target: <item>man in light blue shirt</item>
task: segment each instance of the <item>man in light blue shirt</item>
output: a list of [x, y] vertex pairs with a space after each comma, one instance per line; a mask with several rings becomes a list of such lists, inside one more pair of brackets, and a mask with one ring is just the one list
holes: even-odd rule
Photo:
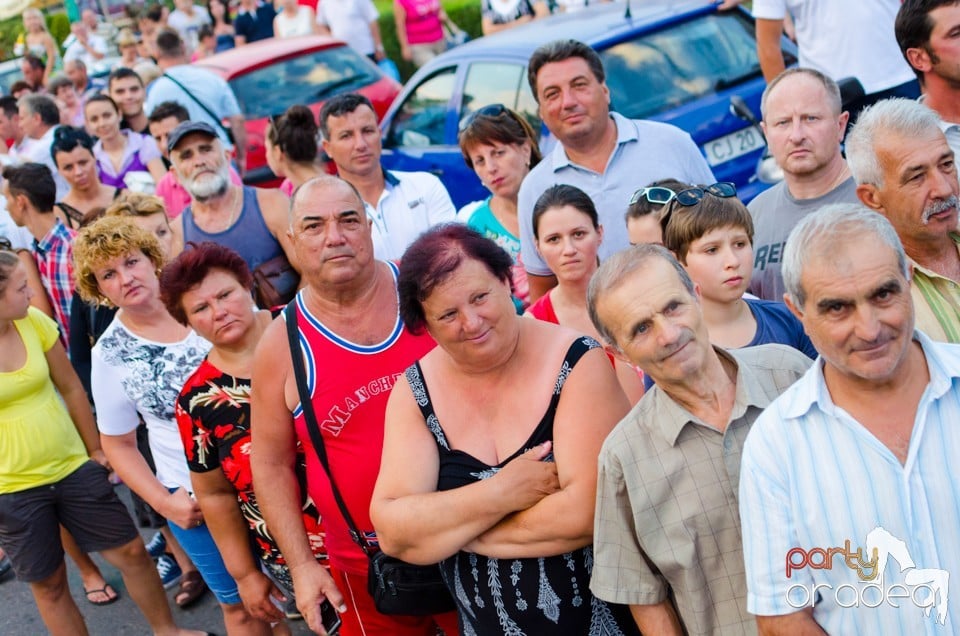
[[686, 183], [709, 185], [716, 181], [705, 159], [689, 134], [671, 125], [657, 122], [628, 119], [610, 111], [610, 96], [601, 59], [591, 47], [575, 40], [560, 40], [543, 45], [534, 52], [528, 65], [528, 81], [538, 105], [541, 118], [558, 143], [524, 179], [518, 195], [518, 208], [522, 261], [528, 274], [532, 302], [556, 284], [555, 277], [537, 252], [532, 223], [534, 203], [547, 188], [558, 183], [579, 187], [592, 198], [604, 227], [604, 240], [600, 248], [601, 260], [630, 245], [623, 218], [632, 194], [639, 188], [659, 179], [673, 178]]
[[[144, 109], [149, 115], [158, 104], [168, 101], [178, 102], [190, 113], [190, 121], [202, 121], [212, 126], [226, 149], [233, 150], [235, 163], [242, 175], [246, 165], [246, 138], [245, 121], [234, 93], [225, 80], [204, 68], [188, 64], [184, 42], [178, 33], [170, 28], [159, 31], [156, 40], [157, 62], [165, 74], [150, 84]], [[229, 121], [234, 140], [230, 141], [223, 124], [224, 119]], [[207, 110], [213, 113], [215, 118]]]
[[821, 356], [809, 372], [768, 407], [749, 433], [743, 453], [739, 501], [743, 529], [748, 611], [756, 615], [761, 634], [955, 634], [960, 627], [957, 601], [949, 605], [949, 581], [960, 572], [960, 425], [960, 345], [935, 343], [914, 328], [914, 312], [910, 292], [910, 266], [895, 230], [883, 216], [856, 204], [836, 204], [804, 218], [788, 237], [782, 265], [788, 305], [801, 321]]

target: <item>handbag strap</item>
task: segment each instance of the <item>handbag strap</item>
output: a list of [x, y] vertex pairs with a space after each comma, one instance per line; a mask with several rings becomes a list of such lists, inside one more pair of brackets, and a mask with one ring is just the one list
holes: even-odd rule
[[203, 102], [199, 99], [179, 81], [171, 75], [167, 73], [163, 73], [162, 76], [170, 80], [175, 84], [209, 116], [224, 133], [228, 138], [231, 138], [231, 133], [223, 124], [218, 116]]
[[297, 323], [298, 308], [296, 297], [287, 306], [285, 312], [286, 328], [298, 393], [306, 427], [319, 460], [328, 477], [334, 498], [347, 524], [352, 539], [368, 557], [374, 552], [356, 526], [336, 485], [330, 468], [324, 444], [307, 385], [305, 367], [299, 341], [299, 331]]

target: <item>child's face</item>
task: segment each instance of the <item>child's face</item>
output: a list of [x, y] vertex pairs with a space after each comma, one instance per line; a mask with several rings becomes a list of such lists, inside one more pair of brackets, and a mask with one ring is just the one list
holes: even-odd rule
[[744, 228], [737, 226], [728, 226], [712, 230], [690, 244], [685, 261], [685, 267], [694, 282], [700, 285], [703, 299], [717, 302], [733, 302], [741, 298], [749, 284], [753, 269], [753, 250], [750, 238]]
[[663, 245], [662, 229], [656, 213], [652, 213], [639, 217], [628, 217], [627, 222], [628, 239], [631, 245], [638, 245], [648, 243]]

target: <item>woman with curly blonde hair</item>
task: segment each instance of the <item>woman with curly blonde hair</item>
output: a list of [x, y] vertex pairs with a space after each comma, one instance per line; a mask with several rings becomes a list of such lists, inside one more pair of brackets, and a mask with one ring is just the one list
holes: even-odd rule
[[[155, 236], [123, 217], [104, 217], [81, 230], [74, 243], [75, 273], [79, 293], [87, 300], [118, 307], [116, 316], [92, 350], [92, 390], [104, 451], [123, 481], [167, 520], [173, 533], [221, 604], [228, 633], [270, 634], [269, 624], [253, 619], [243, 608], [236, 583], [227, 570], [195, 501], [183, 446], [174, 417], [176, 399], [187, 378], [196, 370], [210, 349], [210, 343], [171, 317], [160, 298], [158, 276], [166, 258]], [[137, 447], [136, 432], [139, 416], [146, 423], [157, 475], [152, 472]]]

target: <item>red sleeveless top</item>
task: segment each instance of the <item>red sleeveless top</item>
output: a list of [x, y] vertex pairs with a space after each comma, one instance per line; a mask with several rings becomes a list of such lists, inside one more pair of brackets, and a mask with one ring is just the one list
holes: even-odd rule
[[[385, 410], [390, 391], [404, 370], [435, 347], [435, 343], [429, 335], [415, 336], [405, 329], [398, 316], [393, 330], [383, 342], [369, 346], [359, 345], [344, 339], [330, 330], [305, 307], [299, 292], [295, 300], [299, 308], [298, 325], [312, 401], [336, 484], [357, 527], [375, 542], [369, 511], [372, 493], [379, 470], [383, 443]], [[366, 575], [368, 559], [349, 536], [349, 530], [332, 494], [327, 476], [314, 450], [300, 404], [293, 413], [296, 433], [306, 453], [307, 489], [321, 515], [330, 563], [338, 569], [360, 575]], [[396, 267], [391, 262], [390, 266], [396, 278]]]

